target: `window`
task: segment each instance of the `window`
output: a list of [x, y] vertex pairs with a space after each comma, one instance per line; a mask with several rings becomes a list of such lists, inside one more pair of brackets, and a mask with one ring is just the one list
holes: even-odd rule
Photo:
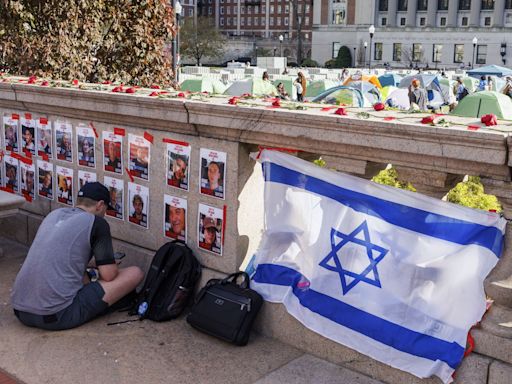
[[249, 5], [247, 7], [247, 14], [251, 14], [252, 12], [252, 7], [253, 6]]
[[274, 24], [274, 17], [269, 17], [269, 26], [273, 26]]
[[277, 26], [281, 26], [281, 17], [277, 17]]
[[305, 13], [308, 14], [309, 14], [310, 10], [310, 5], [308, 4], [306, 4]]
[[425, 17], [421, 17], [420, 20], [420, 26], [425, 26], [426, 22], [426, 18]]
[[484, 20], [484, 26], [490, 26], [491, 24], [491, 17], [485, 17]]
[[270, 5], [270, 14], [273, 14], [274, 12], [274, 5]]
[[[289, 6], [287, 3], [285, 6], [285, 13], [287, 13], [288, 15], [289, 11]], [[301, 14], [301, 4], [298, 4], [298, 10], [297, 8], [298, 14]]]
[[310, 23], [310, 18], [311, 17], [307, 16], [305, 18], [305, 25], [309, 25]]
[[488, 45], [477, 45], [476, 62], [478, 64], [486, 64], [487, 46]]
[[407, 4], [408, 0], [398, 0], [398, 11], [407, 11]]
[[505, 9], [512, 9], [512, 0], [506, 0], [505, 3]]
[[383, 44], [381, 43], [375, 43], [374, 46], [374, 60], [382, 60], [383, 46]]
[[383, 12], [388, 11], [388, 0], [379, 0], [379, 11]]
[[428, 6], [428, 0], [418, 0], [417, 5], [417, 10], [420, 11], [426, 11]]
[[418, 62], [422, 61], [423, 57], [422, 58], [423, 54], [422, 44], [420, 43], [414, 43], [413, 46], [413, 50], [412, 55], [413, 61]]
[[439, 11], [443, 11], [448, 10], [448, 5], [449, 1], [447, 0], [438, 0], [438, 9]]
[[462, 44], [455, 44], [454, 47], [454, 63], [462, 63], [464, 59], [464, 45]]
[[381, 26], [386, 26], [387, 24], [387, 18], [385, 17], [381, 19]]
[[406, 18], [400, 18], [400, 24], [401, 26], [405, 26], [406, 22]]
[[441, 17], [440, 20], [440, 26], [446, 26], [446, 17]]
[[401, 60], [402, 54], [402, 44], [400, 43], [394, 43], [393, 46], [393, 61], [398, 62], [402, 61]]
[[220, 25], [223, 26], [224, 26], [224, 18], [220, 18]]
[[220, 14], [223, 15], [224, 13], [224, 7], [220, 7]]
[[461, 21], [461, 25], [464, 26], [468, 26], [468, 17], [462, 17]]
[[438, 63], [441, 62], [442, 52], [443, 45], [441, 44], [434, 44], [433, 47], [433, 51], [432, 60], [434, 63]]
[[191, 9], [193, 8], [189, 9], [189, 16], [193, 16], [193, 9]]
[[341, 48], [342, 44], [343, 43], [337, 42], [333, 42], [332, 51], [332, 58], [336, 58], [338, 55], [339, 49]]
[[208, 7], [208, 15], [212, 15], [212, 10], [213, 12], [212, 8], [213, 7]]
[[282, 7], [283, 6], [279, 5], [277, 7], [277, 13], [280, 13], [278, 14], [282, 13]]
[[240, 25], [243, 26], [245, 25], [245, 17], [240, 17]]
[[259, 17], [254, 17], [254, 25], [257, 26], [258, 26], [259, 22]]
[[264, 26], [265, 26], [265, 17], [261, 17], [261, 25]]
[[482, 0], [481, 7], [482, 10], [493, 10], [494, 8], [494, 0]]
[[459, 0], [458, 10], [470, 10], [471, 8], [471, 0]]
[[284, 19], [284, 25], [287, 26], [289, 25], [289, 19], [290, 18], [286, 17]]

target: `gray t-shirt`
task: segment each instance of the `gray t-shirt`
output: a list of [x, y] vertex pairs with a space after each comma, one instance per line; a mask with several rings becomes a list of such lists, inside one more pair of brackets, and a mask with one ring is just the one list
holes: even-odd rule
[[115, 263], [109, 225], [104, 219], [77, 208], [63, 208], [51, 212], [42, 222], [24, 263], [14, 283], [11, 298], [12, 305], [14, 309], [39, 315], [49, 315], [54, 314], [70, 305], [77, 293], [83, 287], [83, 277], [88, 263], [94, 254], [97, 265], [102, 265]]

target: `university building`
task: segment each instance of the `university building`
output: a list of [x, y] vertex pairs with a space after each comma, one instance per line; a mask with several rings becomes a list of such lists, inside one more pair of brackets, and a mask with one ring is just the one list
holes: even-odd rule
[[[512, 65], [509, 56], [512, 49], [512, 0], [320, 0], [314, 2], [313, 23], [312, 58], [322, 64], [336, 56], [341, 45], [349, 47], [355, 64], [361, 66], [376, 66], [382, 66], [386, 63], [393, 67], [405, 67], [416, 66], [432, 68], [455, 68], [477, 66], [492, 64], [503, 65]], [[370, 37], [369, 28], [373, 24], [375, 28], [374, 37]]]

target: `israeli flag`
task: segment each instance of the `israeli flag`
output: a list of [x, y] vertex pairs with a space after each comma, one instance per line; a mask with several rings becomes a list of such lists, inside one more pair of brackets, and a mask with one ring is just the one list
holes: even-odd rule
[[469, 329], [482, 318], [486, 307], [483, 281], [498, 261], [502, 250], [506, 222], [498, 214], [470, 209], [415, 193], [397, 189], [321, 168], [313, 164], [280, 152], [263, 150], [258, 160], [262, 163], [265, 181], [265, 230], [262, 241], [253, 261], [253, 287], [269, 301], [284, 304], [288, 312], [311, 330], [380, 361], [423, 378], [436, 375], [445, 383], [451, 383], [453, 373], [463, 358]]

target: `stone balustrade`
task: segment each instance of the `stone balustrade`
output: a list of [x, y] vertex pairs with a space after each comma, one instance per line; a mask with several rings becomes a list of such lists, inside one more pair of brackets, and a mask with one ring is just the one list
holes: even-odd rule
[[[389, 163], [393, 164], [403, 178], [413, 183], [420, 193], [440, 198], [467, 174], [481, 176], [487, 192], [496, 195], [503, 204], [505, 217], [512, 219], [512, 195], [510, 150], [512, 146], [512, 138], [505, 127], [493, 130], [483, 128], [476, 131], [467, 130], [464, 123], [448, 128], [418, 124], [418, 116], [388, 121], [376, 116], [363, 119], [356, 116], [338, 116], [320, 109], [292, 110], [263, 107], [227, 105], [227, 99], [210, 99], [206, 102], [186, 99], [169, 99], [81, 90], [72, 88], [51, 88], [17, 84], [0, 84], [0, 113], [5, 114], [30, 112], [33, 116], [67, 121], [75, 125], [92, 122], [101, 137], [101, 131], [122, 127], [129, 133], [141, 135], [148, 131], [154, 138], [151, 153], [150, 181], [135, 181], [150, 188], [150, 210], [149, 229], [143, 229], [124, 221], [109, 219], [116, 248], [127, 252], [127, 261], [146, 268], [155, 250], [167, 240], [163, 235], [163, 194], [170, 194], [187, 199], [188, 242], [206, 268], [204, 278], [235, 271], [246, 256], [254, 252], [260, 239], [263, 220], [261, 207], [263, 182], [260, 170], [248, 156], [260, 146], [286, 147], [296, 149], [300, 158], [313, 159], [321, 155], [329, 167], [364, 178], [370, 178]], [[502, 325], [512, 321], [512, 228], [508, 225], [505, 251], [501, 260], [486, 282], [487, 292], [496, 302], [475, 335], [477, 353], [463, 366], [475, 364], [485, 371], [485, 377], [503, 377], [503, 371], [512, 370], [512, 328]], [[389, 383], [412, 383], [439, 382], [433, 379], [420, 380], [379, 363], [304, 329], [278, 305], [267, 304], [257, 326], [263, 332], [308, 351]], [[225, 200], [199, 194], [199, 148], [208, 148], [228, 153]], [[62, 204], [37, 199], [23, 206], [23, 215], [0, 220], [2, 234], [30, 244], [43, 217]], [[189, 142], [192, 148], [189, 192], [175, 190], [165, 185], [165, 138]], [[224, 210], [226, 227], [222, 257], [198, 248], [198, 203], [205, 203]], [[72, 164], [55, 160], [56, 165], [65, 165], [78, 171], [76, 156]], [[95, 171], [102, 182], [105, 173], [100, 160]], [[97, 139], [96, 156], [101, 157], [101, 145]], [[127, 145], [123, 142], [123, 152], [127, 154]], [[121, 177], [128, 183], [129, 177], [125, 174]]]

